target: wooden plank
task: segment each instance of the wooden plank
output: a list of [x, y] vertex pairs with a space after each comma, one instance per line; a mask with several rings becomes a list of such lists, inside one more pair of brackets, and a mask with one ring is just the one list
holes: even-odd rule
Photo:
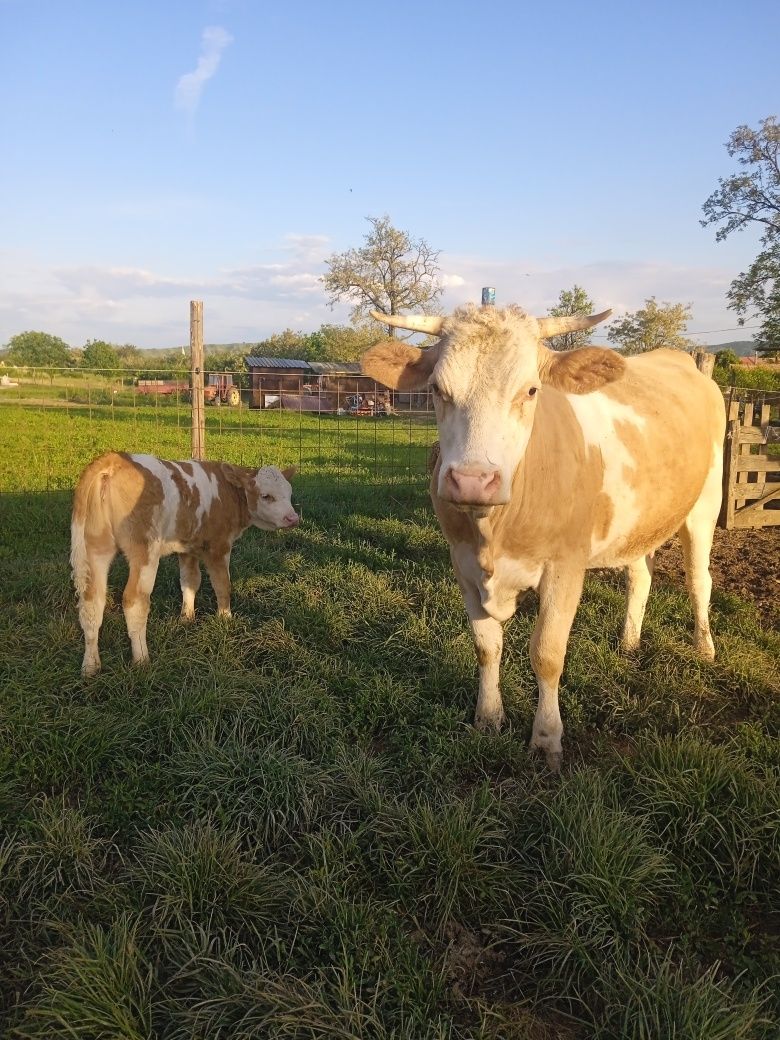
[[739, 511], [742, 512], [753, 510], [763, 509], [768, 502], [780, 499], [780, 486], [776, 486], [773, 490], [742, 507]]
[[780, 492], [780, 484], [773, 482], [754, 482], [756, 483], [741, 484], [732, 486], [731, 493], [737, 502], [746, 498], [758, 498], [776, 491]]
[[191, 457], [196, 460], [204, 460], [205, 454], [204, 359], [203, 320], [203, 302], [192, 300], [190, 304], [191, 385], [192, 389], [191, 436]]
[[749, 401], [745, 403], [743, 425], [747, 426], [751, 426], [753, 423], [753, 418], [754, 406], [752, 402]]
[[757, 454], [752, 455], [741, 455], [736, 458], [735, 473], [758, 472], [780, 472], [780, 458]]
[[762, 427], [767, 426], [769, 422], [770, 412], [770, 406], [768, 403], [764, 403], [761, 408], [760, 417], [760, 422]]
[[[726, 438], [724, 447], [723, 496], [719, 524], [726, 529], [732, 529], [735, 512], [733, 495], [731, 489], [736, 477], [736, 464], [739, 448], [739, 439], [738, 435], [740, 425], [738, 417], [733, 417], [727, 424]], [[738, 402], [732, 401], [730, 411], [736, 404], [738, 408]]]
[[758, 510], [746, 511], [742, 510], [735, 513], [732, 529], [759, 528], [773, 526], [780, 526], [780, 510]]
[[740, 442], [744, 444], [762, 444], [766, 443], [767, 437], [768, 423], [759, 427], [754, 426], [748, 427], [744, 426], [740, 426], [739, 434]]

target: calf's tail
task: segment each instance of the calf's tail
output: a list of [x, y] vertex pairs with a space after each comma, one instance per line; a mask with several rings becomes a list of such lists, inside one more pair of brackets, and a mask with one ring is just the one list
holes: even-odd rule
[[115, 544], [108, 509], [108, 494], [115, 456], [106, 455], [97, 459], [84, 470], [75, 489], [71, 523], [71, 542], [70, 561], [73, 581], [79, 600], [83, 598], [88, 588], [91, 574], [90, 561], [90, 547], [101, 546], [114, 548]]

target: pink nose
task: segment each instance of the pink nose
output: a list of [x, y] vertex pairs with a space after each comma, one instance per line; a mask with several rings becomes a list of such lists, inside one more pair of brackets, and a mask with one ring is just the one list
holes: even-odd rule
[[296, 512], [292, 511], [285, 516], [283, 522], [285, 527], [291, 527], [296, 526], [299, 522], [299, 516]]
[[451, 468], [447, 474], [446, 485], [452, 501], [468, 504], [491, 504], [496, 497], [501, 487], [501, 478], [499, 469], [476, 466], [466, 466], [459, 468]]

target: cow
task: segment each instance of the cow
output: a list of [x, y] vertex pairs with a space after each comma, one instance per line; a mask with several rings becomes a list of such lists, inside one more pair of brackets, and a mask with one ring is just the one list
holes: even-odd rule
[[681, 538], [693, 611], [695, 648], [706, 660], [715, 658], [708, 617], [711, 584], [709, 556], [720, 505], [725, 406], [717, 385], [697, 370], [690, 355], [664, 348], [625, 358], [611, 349], [588, 347], [557, 353], [543, 343], [544, 338], [593, 327], [611, 314], [534, 318], [515, 305], [505, 309], [465, 307], [448, 317], [377, 315], [380, 322], [441, 338], [426, 350], [396, 339], [376, 344], [362, 356], [363, 372], [389, 387], [410, 392], [428, 386], [433, 398], [439, 436], [438, 458], [434, 457], [429, 491], [464, 599], [480, 668], [475, 726], [499, 729], [505, 719], [499, 684], [504, 624], [514, 613], [519, 592], [537, 589], [540, 606], [529, 649], [539, 688], [530, 746], [545, 753], [550, 768], [561, 767], [563, 730], [557, 697], [568, 639], [588, 568], [626, 568], [627, 605], [621, 640], [625, 651], [637, 650], [651, 580], [654, 551], [676, 532]]
[[218, 614], [230, 616], [230, 556], [233, 543], [251, 525], [267, 530], [295, 527], [300, 520], [291, 503], [290, 479], [296, 470], [266, 466], [258, 469], [236, 466], [225, 462], [165, 461], [149, 455], [110, 452], [97, 458], [83, 470], [76, 487], [72, 512], [70, 560], [85, 643], [82, 674], [90, 677], [100, 670], [98, 635], [103, 618], [109, 568], [118, 551], [128, 560], [129, 574], [123, 595], [123, 607], [135, 666], [148, 661], [146, 630], [150, 599], [161, 557], [178, 553], [182, 596], [181, 618], [193, 620], [195, 599], [201, 581], [200, 560], [204, 562], [217, 598]]

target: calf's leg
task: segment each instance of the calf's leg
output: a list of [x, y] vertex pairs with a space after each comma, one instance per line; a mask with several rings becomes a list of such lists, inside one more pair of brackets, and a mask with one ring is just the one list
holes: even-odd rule
[[182, 594], [181, 618], [185, 620], [193, 620], [195, 616], [195, 598], [201, 583], [201, 573], [199, 561], [195, 556], [185, 553], [179, 553], [180, 583]]
[[107, 579], [110, 566], [115, 556], [115, 550], [103, 552], [88, 553], [88, 577], [84, 588], [79, 597], [79, 619], [84, 634], [85, 648], [81, 671], [84, 676], [93, 676], [100, 670], [101, 664], [98, 645], [98, 638], [104, 615], [107, 587]]
[[530, 643], [531, 662], [537, 679], [539, 696], [530, 744], [531, 748], [544, 751], [548, 766], [555, 771], [559, 770], [562, 759], [561, 741], [563, 730], [558, 701], [558, 691], [570, 630], [581, 595], [585, 570], [568, 570], [549, 563], [543, 573], [539, 587], [539, 613]]
[[205, 561], [210, 580], [216, 596], [218, 609], [217, 614], [225, 616], [231, 616], [230, 598], [231, 594], [231, 585], [229, 569], [230, 559], [230, 550], [221, 555], [211, 554], [206, 557]]
[[153, 589], [159, 564], [159, 556], [150, 549], [146, 552], [128, 557], [129, 567], [129, 575], [123, 596], [123, 605], [129, 638], [131, 643], [132, 661], [134, 665], [139, 665], [148, 661], [149, 657], [146, 639], [146, 632], [151, 593]]

